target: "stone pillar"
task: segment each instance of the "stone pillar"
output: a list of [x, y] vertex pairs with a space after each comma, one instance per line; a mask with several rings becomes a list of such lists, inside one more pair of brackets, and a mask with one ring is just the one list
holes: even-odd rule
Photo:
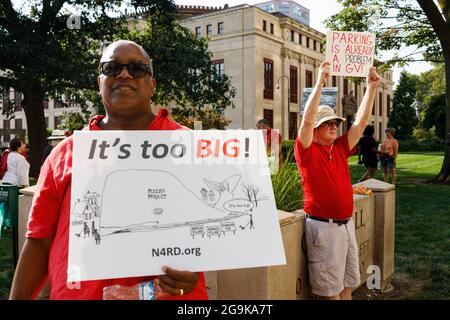
[[210, 299], [252, 300], [283, 299], [288, 300], [307, 299], [310, 292], [306, 277], [306, 259], [305, 255], [301, 249], [304, 221], [304, 214], [300, 211], [290, 213], [279, 211], [278, 214], [283, 241], [287, 264], [283, 266], [278, 266], [225, 270], [214, 272], [206, 272], [206, 284], [209, 289]]
[[381, 274], [381, 289], [386, 290], [390, 282], [390, 278], [394, 271], [394, 259], [395, 237], [395, 186], [375, 179], [370, 179], [354, 185], [363, 185], [373, 190], [375, 197], [374, 241], [374, 265], [380, 266]]
[[361, 281], [360, 285], [362, 285], [366, 282], [369, 275], [366, 270], [369, 266], [374, 264], [374, 214], [375, 198], [374, 196], [360, 195], [353, 195], [354, 205], [352, 217], [355, 225], [355, 232], [359, 253], [359, 261]]
[[33, 196], [35, 189], [35, 185], [30, 187], [24, 188], [19, 190], [20, 196], [19, 194], [19, 199], [18, 204], [19, 202], [18, 223], [18, 232], [19, 240], [18, 238], [19, 246], [19, 255], [24, 245], [26, 230], [27, 232], [27, 224]]

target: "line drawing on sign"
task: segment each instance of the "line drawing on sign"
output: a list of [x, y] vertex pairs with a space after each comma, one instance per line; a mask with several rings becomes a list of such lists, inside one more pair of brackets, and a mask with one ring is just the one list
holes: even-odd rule
[[[79, 199], [74, 202], [72, 211], [71, 226], [77, 241], [87, 238], [95, 240], [95, 245], [100, 245], [102, 239], [106, 237], [129, 233], [148, 232], [186, 227], [191, 238], [208, 239], [229, 235], [234, 235], [239, 232], [255, 229], [254, 214], [263, 201], [269, 200], [267, 196], [262, 196], [258, 187], [251, 184], [241, 183], [241, 188], [237, 188], [242, 176], [236, 173], [219, 182], [203, 178], [204, 185], [197, 193], [187, 186], [177, 177], [171, 173], [163, 170], [141, 169], [115, 170], [106, 176], [103, 186], [103, 190], [99, 193], [88, 191]], [[186, 221], [174, 208], [189, 208], [191, 201], [199, 201], [205, 205], [190, 221]], [[121, 215], [108, 215], [109, 211], [120, 212], [126, 210], [128, 201], [135, 201], [142, 210], [133, 216]], [[123, 188], [121, 183], [124, 179], [135, 182], [136, 188]], [[161, 185], [155, 186], [153, 181], [164, 181]], [[106, 203], [105, 198], [110, 199]], [[123, 196], [118, 195], [121, 191]]]

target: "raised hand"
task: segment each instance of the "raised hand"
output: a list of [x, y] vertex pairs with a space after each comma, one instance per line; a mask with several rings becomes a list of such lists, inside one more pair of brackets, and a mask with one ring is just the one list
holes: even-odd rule
[[369, 70], [369, 74], [368, 74], [366, 82], [367, 82], [367, 86], [374, 89], [377, 89], [381, 82], [381, 76], [377, 73], [376, 68], [377, 67], [371, 67]]
[[320, 66], [319, 69], [319, 73], [317, 83], [321, 84], [324, 86], [326, 86], [330, 73], [330, 62], [326, 61], [323, 61]]

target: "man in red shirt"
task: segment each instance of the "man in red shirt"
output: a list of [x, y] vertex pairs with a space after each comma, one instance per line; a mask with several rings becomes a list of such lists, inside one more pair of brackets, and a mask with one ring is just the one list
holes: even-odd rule
[[[103, 287], [114, 285], [131, 286], [156, 277], [144, 277], [102, 280], [98, 281], [84, 281], [77, 284], [67, 283], [69, 229], [73, 138], [69, 137], [57, 145], [42, 167], [33, 201], [28, 224], [27, 238], [21, 253], [10, 295], [10, 299], [34, 299], [48, 278], [51, 288], [50, 299], [102, 299]], [[168, 118], [168, 110], [162, 109], [156, 116], [151, 109], [151, 100], [156, 83], [153, 77], [151, 60], [143, 48], [134, 42], [121, 40], [113, 43], [105, 49], [101, 58], [98, 84], [107, 116], [95, 116], [84, 130], [176, 130], [185, 128]], [[161, 288], [170, 295], [168, 299], [207, 299], [207, 295], [203, 273], [175, 270], [168, 267], [164, 269], [165, 275], [155, 278]]]
[[312, 93], [307, 102], [298, 137], [295, 144], [295, 157], [302, 180], [304, 196], [304, 210], [308, 216], [305, 222], [309, 276], [312, 293], [326, 299], [351, 299], [352, 288], [358, 286], [360, 282], [358, 251], [355, 234], [355, 227], [351, 218], [353, 210], [353, 201], [352, 188], [347, 158], [351, 155], [351, 151], [358, 142], [371, 114], [376, 92], [381, 80], [375, 67], [371, 67], [367, 80], [367, 89], [357, 113], [355, 121], [347, 133], [337, 139], [337, 128], [344, 119], [337, 116], [329, 106], [319, 105], [320, 98], [323, 86], [327, 83], [330, 71], [330, 63], [325, 61], [321, 64], [318, 78]]

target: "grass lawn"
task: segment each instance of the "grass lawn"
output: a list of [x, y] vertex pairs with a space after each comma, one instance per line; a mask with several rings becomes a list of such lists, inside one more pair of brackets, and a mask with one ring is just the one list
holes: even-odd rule
[[[407, 274], [417, 288], [403, 294], [401, 298], [422, 299], [450, 299], [450, 187], [442, 185], [431, 185], [422, 183], [435, 176], [442, 166], [443, 153], [428, 153], [406, 153], [400, 154], [397, 163], [396, 208], [395, 264], [395, 274]], [[353, 184], [365, 172], [365, 168], [357, 165], [357, 157], [352, 157], [349, 162]], [[377, 170], [376, 179], [383, 180], [382, 170]]]
[[[398, 298], [425, 299], [450, 299], [450, 186], [424, 184], [423, 181], [432, 178], [439, 171], [443, 158], [443, 153], [422, 152], [424, 153], [401, 153], [397, 161], [396, 216], [395, 257], [395, 274], [407, 275], [413, 285], [417, 284], [415, 290], [406, 290]], [[10, 232], [4, 231], [0, 240], [0, 299], [7, 299], [13, 275], [12, 268], [12, 236]], [[352, 180], [354, 184], [365, 171], [364, 167], [357, 165], [357, 157], [351, 157], [349, 161]], [[375, 176], [376, 179], [383, 180], [382, 172], [378, 170]], [[291, 167], [296, 171], [296, 166]]]

